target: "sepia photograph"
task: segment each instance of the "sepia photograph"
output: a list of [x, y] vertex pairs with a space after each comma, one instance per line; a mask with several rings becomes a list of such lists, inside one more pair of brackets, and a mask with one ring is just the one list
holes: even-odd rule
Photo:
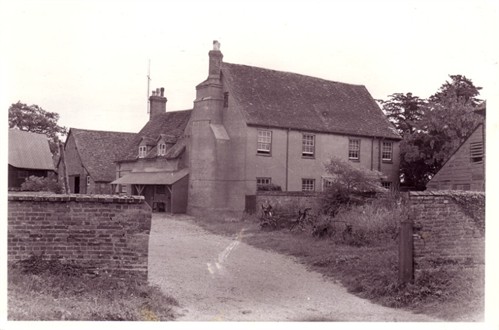
[[494, 222], [494, 145], [497, 129], [499, 3], [489, 0], [432, 1], [222, 1], [0, 0], [0, 104], [3, 110], [2, 153], [9, 169], [2, 174], [4, 222], [2, 229], [2, 269], [0, 329], [44, 328], [51, 329], [201, 327], [398, 327], [400, 322], [406, 327], [495, 329], [499, 326], [497, 274], [497, 226]]

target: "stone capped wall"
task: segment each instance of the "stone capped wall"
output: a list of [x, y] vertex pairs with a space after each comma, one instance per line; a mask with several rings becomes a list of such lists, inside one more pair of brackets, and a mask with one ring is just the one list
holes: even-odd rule
[[118, 277], [136, 278], [141, 281], [147, 281], [148, 249], [149, 234], [151, 225], [151, 210], [142, 196], [87, 195], [27, 194], [8, 194], [8, 262], [20, 261], [34, 255], [40, 255], [47, 259], [56, 258], [64, 262], [73, 262], [99, 274], [108, 274]]
[[485, 252], [485, 194], [481, 192], [439, 191], [427, 191], [423, 192], [411, 192], [409, 196], [413, 220], [414, 256], [415, 270], [422, 269], [427, 265], [450, 264], [483, 264]]

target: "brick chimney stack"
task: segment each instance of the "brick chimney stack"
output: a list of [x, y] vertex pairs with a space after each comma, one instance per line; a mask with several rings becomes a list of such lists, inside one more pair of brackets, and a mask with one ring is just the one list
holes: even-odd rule
[[213, 48], [214, 49], [209, 52], [209, 74], [208, 79], [218, 79], [220, 78], [221, 66], [223, 58], [223, 55], [220, 50], [220, 44], [217, 40], [213, 40]]
[[165, 113], [166, 111], [166, 105], [167, 99], [164, 95], [164, 88], [162, 87], [160, 88], [156, 88], [158, 89], [152, 91], [152, 94], [149, 98], [150, 106], [150, 120], [155, 116], [158, 114]]

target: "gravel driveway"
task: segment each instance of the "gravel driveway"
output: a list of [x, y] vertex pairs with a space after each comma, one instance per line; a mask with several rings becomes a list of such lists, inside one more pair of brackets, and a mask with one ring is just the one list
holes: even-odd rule
[[350, 294], [341, 285], [325, 280], [321, 274], [309, 271], [291, 257], [258, 249], [244, 243], [244, 231], [233, 238], [215, 235], [197, 226], [188, 215], [172, 216], [162, 214], [153, 214], [149, 253], [149, 279], [152, 284], [157, 285], [166, 293], [176, 298], [180, 305], [177, 311], [180, 315], [178, 320], [183, 321], [312, 321], [316, 320], [331, 321], [435, 321], [430, 317], [380, 306]]

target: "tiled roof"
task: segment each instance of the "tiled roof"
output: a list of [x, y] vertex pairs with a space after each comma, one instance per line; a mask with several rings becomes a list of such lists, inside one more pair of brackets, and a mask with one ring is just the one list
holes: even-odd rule
[[54, 166], [49, 146], [47, 135], [23, 131], [16, 129], [9, 129], [9, 154], [8, 163], [14, 167], [32, 169], [54, 170]]
[[[137, 133], [127, 147], [126, 153], [118, 160], [127, 161], [136, 160], [138, 157], [138, 147], [143, 138], [157, 142], [162, 133], [168, 141], [167, 142], [175, 143], [183, 134], [188, 121], [189, 121], [192, 110], [184, 110], [182, 111], [169, 111], [156, 115], [150, 120], [146, 124], [139, 133]], [[155, 155], [155, 147], [147, 155]]]
[[126, 150], [126, 146], [132, 141], [136, 134], [132, 133], [115, 132], [91, 130], [71, 128], [69, 134], [73, 135], [82, 163], [94, 181], [111, 182], [116, 178], [116, 165], [114, 161], [122, 157]]
[[222, 75], [228, 87], [230, 95], [240, 108], [245, 116], [248, 125], [288, 128], [310, 131], [381, 137], [397, 139], [401, 138], [393, 126], [386, 118], [377, 104], [364, 86], [335, 82], [293, 73], [277, 71], [255, 67], [226, 63], [222, 63]]

